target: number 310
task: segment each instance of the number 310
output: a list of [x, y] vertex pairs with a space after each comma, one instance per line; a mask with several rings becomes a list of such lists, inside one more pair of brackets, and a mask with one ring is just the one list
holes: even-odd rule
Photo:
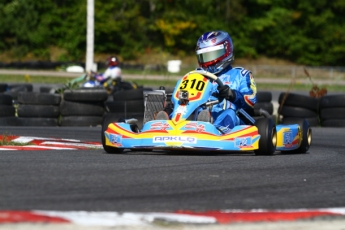
[[[197, 82], [196, 84], [196, 79], [194, 79], [190, 81], [191, 83], [190, 87], [188, 88], [193, 89], [194, 89], [194, 88], [199, 91], [202, 91], [203, 90], [205, 86], [205, 82], [201, 81], [202, 80], [197, 81]], [[184, 80], [182, 83], [182, 87], [181, 85], [180, 89], [186, 89], [187, 86], [189, 82], [189, 80]]]

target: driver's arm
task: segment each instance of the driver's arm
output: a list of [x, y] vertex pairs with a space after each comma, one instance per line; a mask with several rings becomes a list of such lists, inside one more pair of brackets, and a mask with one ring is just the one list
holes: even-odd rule
[[[252, 76], [251, 72], [242, 68], [241, 68], [237, 74], [235, 79], [231, 79], [237, 83], [231, 84], [230, 81], [232, 80], [226, 80], [230, 83], [226, 83], [222, 86], [218, 86], [218, 88], [219, 96], [220, 100], [225, 99], [235, 104], [237, 108], [253, 108], [253, 107], [256, 102], [256, 85], [253, 77]], [[230, 85], [236, 85], [236, 87], [234, 88], [230, 88]]]
[[247, 71], [244, 76], [241, 76], [240, 84], [237, 90], [235, 91], [237, 100], [233, 102], [237, 105], [238, 108], [245, 108], [243, 109], [249, 108], [253, 108], [256, 102], [256, 92], [257, 92], [255, 80], [250, 71]]

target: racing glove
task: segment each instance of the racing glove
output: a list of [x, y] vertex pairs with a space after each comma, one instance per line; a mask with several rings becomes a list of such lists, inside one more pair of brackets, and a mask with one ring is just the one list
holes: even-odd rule
[[218, 93], [219, 100], [223, 100], [224, 99], [228, 100], [232, 102], [235, 100], [235, 95], [233, 91], [232, 91], [228, 85], [224, 85], [222, 86], [218, 86], [217, 91], [218, 89], [219, 95]]

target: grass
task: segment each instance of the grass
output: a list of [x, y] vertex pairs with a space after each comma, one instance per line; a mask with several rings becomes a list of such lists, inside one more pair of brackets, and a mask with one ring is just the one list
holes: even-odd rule
[[1, 135], [0, 136], [0, 146], [21, 146], [30, 145], [30, 143], [20, 143], [11, 141], [11, 135], [10, 135], [6, 133]]
[[35, 83], [54, 84], [63, 84], [73, 79], [73, 77], [59, 77], [39, 76], [33, 76], [13, 75], [0, 75], [0, 82], [5, 83]]

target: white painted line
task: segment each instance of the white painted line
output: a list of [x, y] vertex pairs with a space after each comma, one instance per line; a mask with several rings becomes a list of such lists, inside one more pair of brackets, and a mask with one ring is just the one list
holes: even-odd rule
[[17, 149], [5, 148], [0, 148], [0, 150], [15, 150]]
[[50, 141], [48, 140], [55, 141], [59, 140], [63, 141], [72, 142], [83, 143], [80, 140], [70, 139], [51, 138], [34, 137], [26, 136], [21, 136], [19, 137], [12, 140], [12, 141], [21, 143], [25, 143], [35, 140], [45, 140]]
[[91, 144], [79, 143], [64, 142], [52, 141], [45, 141], [40, 144], [41, 145], [62, 145], [73, 146], [77, 146], [91, 148], [103, 148], [102, 145]]
[[139, 225], [150, 226], [154, 220], [164, 220], [174, 222], [184, 223], [203, 224], [213, 224], [217, 223], [216, 218], [212, 217], [202, 216], [198, 216], [186, 214], [162, 213], [133, 213], [127, 212], [123, 213], [113, 212], [97, 212], [75, 211], [45, 211], [37, 210], [32, 213], [54, 217], [59, 217], [68, 220], [73, 223], [81, 225], [96, 226], [118, 226]]
[[65, 147], [60, 147], [48, 146], [32, 145], [25, 145], [27, 146], [22, 146], [20, 147], [31, 148], [36, 148], [47, 149], [62, 150], [74, 150], [77, 148]]

